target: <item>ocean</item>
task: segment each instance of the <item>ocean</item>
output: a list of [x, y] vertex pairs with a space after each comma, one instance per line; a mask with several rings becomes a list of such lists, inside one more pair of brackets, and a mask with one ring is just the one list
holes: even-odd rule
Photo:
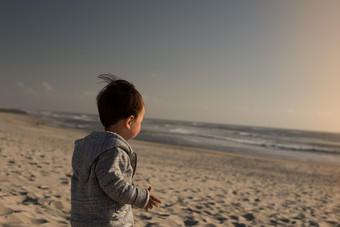
[[[340, 133], [333, 133], [273, 128], [258, 127], [208, 123], [183, 121], [152, 119], [144, 119], [141, 132], [135, 139], [145, 141], [207, 149], [243, 154], [263, 156], [305, 161], [320, 162], [340, 164]], [[103, 130], [97, 114], [71, 113], [41, 110], [25, 110], [28, 114], [43, 120], [45, 124], [52, 126], [74, 129], [89, 132]]]

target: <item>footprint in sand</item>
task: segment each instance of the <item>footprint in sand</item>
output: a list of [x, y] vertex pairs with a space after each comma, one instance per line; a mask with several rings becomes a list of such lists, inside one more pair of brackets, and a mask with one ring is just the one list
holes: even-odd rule
[[238, 221], [239, 220], [238, 216], [233, 215], [229, 217], [232, 219]]
[[144, 226], [146, 227], [159, 226], [159, 223], [148, 223]]
[[69, 179], [67, 178], [60, 178], [61, 182], [61, 184], [65, 185], [69, 184]]
[[221, 222], [219, 223], [222, 224], [227, 220], [228, 220], [228, 218], [222, 217], [218, 217], [217, 220]]
[[39, 189], [44, 190], [48, 190], [48, 187], [46, 186], [42, 186], [40, 185], [36, 187]]
[[141, 215], [141, 219], [144, 220], [151, 220], [152, 218], [152, 217], [144, 215]]
[[39, 203], [37, 198], [33, 198], [29, 196], [26, 196], [26, 197], [22, 202], [23, 205], [30, 205], [28, 204], [40, 205], [40, 203]]
[[246, 227], [246, 225], [242, 223], [234, 222], [233, 221], [234, 227]]
[[198, 225], [199, 222], [195, 220], [195, 219], [191, 217], [187, 217], [187, 220], [184, 221], [185, 226], [193, 226]]
[[254, 214], [249, 213], [245, 215], [242, 216], [248, 221], [252, 221], [256, 218], [252, 215]]

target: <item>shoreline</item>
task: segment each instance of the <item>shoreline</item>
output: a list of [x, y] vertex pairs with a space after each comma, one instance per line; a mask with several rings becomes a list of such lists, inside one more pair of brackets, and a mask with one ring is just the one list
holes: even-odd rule
[[[301, 140], [293, 138], [296, 130], [276, 129], [273, 131], [263, 132], [253, 132], [251, 127], [244, 129], [248, 132], [242, 133], [242, 126], [236, 126], [229, 128], [227, 126], [226, 130], [235, 130], [233, 135], [228, 135], [224, 138], [224, 133], [217, 133], [211, 136], [205, 133], [210, 130], [214, 130], [214, 124], [209, 125], [201, 126], [193, 129], [190, 122], [183, 121], [184, 125], [177, 125], [181, 121], [160, 120], [160, 122], [150, 119], [145, 122], [141, 132], [134, 140], [144, 141], [154, 143], [165, 144], [219, 151], [230, 153], [247, 155], [261, 157], [266, 157], [289, 160], [295, 160], [307, 162], [340, 164], [340, 155], [339, 146], [332, 144], [337, 144], [340, 138], [340, 134], [336, 136], [332, 134], [323, 134], [320, 132], [301, 131], [298, 133]], [[83, 132], [102, 131], [102, 129], [96, 115], [78, 113], [74, 114], [65, 112], [43, 111], [39, 111], [27, 110], [28, 115], [41, 119], [46, 125], [74, 130], [78, 132]], [[274, 136], [281, 133], [287, 133], [289, 139], [281, 139]], [[157, 130], [153, 131], [154, 128], [164, 128], [159, 130], [164, 136], [157, 136]], [[202, 130], [203, 136], [198, 136], [194, 130]], [[215, 127], [220, 127], [224, 130], [223, 123]], [[325, 138], [314, 144], [318, 138]], [[181, 129], [185, 132], [183, 136], [181, 134]], [[170, 121], [169, 126], [166, 121]], [[179, 135], [175, 130], [179, 130]], [[321, 133], [319, 136], [315, 133]], [[216, 135], [218, 139], [214, 139]]]
[[[257, 152], [252, 153], [239, 151], [239, 152], [211, 148], [203, 148], [193, 145], [192, 146], [188, 145], [178, 145], [154, 141], [144, 140], [137, 137], [131, 141], [139, 141], [152, 144], [164, 146], [174, 146], [180, 149], [193, 149], [199, 151], [210, 151], [226, 153], [228, 155], [240, 155], [244, 157], [249, 157], [253, 158], [266, 159], [282, 160], [303, 162], [320, 164], [339, 165], [340, 167], [340, 162], [337, 161], [338, 160], [340, 161], [340, 156], [336, 154], [332, 153], [308, 153], [304, 154], [304, 152], [300, 152], [300, 156], [296, 154], [291, 156], [292, 155], [282, 155], [265, 153]], [[74, 131], [76, 133], [83, 133], [87, 134], [90, 133], [86, 130], [72, 128], [68, 127], [56, 126], [47, 124], [44, 120], [36, 116], [31, 115], [26, 112], [22, 111], [23, 113], [19, 112], [22, 110], [14, 109], [2, 109], [6, 111], [3, 111], [2, 112], [0, 108], [0, 113], [9, 114], [14, 114], [20, 116], [25, 116], [30, 117], [35, 119], [39, 122], [38, 124], [57, 129], [61, 129]], [[331, 159], [333, 154], [336, 159], [336, 160]], [[297, 158], [299, 157], [306, 157], [304, 158]]]
[[[212, 150], [132, 140], [130, 145], [138, 155], [138, 163], [134, 183], [138, 187], [153, 186], [153, 194], [162, 200], [162, 205], [148, 212], [134, 208], [136, 226], [233, 226], [237, 225], [254, 226], [282, 225], [311, 226], [340, 226], [340, 166], [326, 163], [318, 163], [238, 154]], [[11, 226], [29, 226], [33, 225], [52, 226], [69, 226], [71, 162], [74, 141], [88, 134], [84, 132], [47, 126], [37, 119], [26, 115], [8, 114], [0, 113], [0, 164], [2, 168], [0, 179], [2, 183], [0, 193], [0, 225]]]
[[233, 152], [217, 150], [210, 149], [204, 148], [199, 148], [190, 146], [176, 145], [169, 144], [156, 142], [146, 141], [135, 139], [134, 139], [128, 143], [135, 144], [133, 143], [139, 144], [143, 144], [153, 146], [162, 146], [167, 147], [171, 149], [185, 150], [189, 151], [205, 153], [219, 155], [224, 155], [231, 156], [248, 159], [265, 160], [269, 161], [288, 162], [294, 162], [298, 164], [299, 163], [322, 165], [328, 166], [330, 165], [336, 167], [340, 167], [340, 162], [339, 164], [331, 162], [325, 162], [309, 161], [290, 159], [286, 158], [274, 157], [258, 155], [244, 154]]

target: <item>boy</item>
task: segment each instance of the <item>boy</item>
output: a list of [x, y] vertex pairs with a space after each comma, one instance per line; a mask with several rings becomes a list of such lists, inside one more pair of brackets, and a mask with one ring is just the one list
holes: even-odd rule
[[136, 170], [137, 161], [137, 157], [128, 143], [128, 141], [138, 135], [145, 112], [144, 103], [142, 97], [132, 84], [124, 80], [118, 79], [114, 76], [110, 74], [103, 74], [98, 77], [108, 83], [97, 95], [97, 103], [100, 120], [105, 128], [105, 132], [94, 132], [82, 139], [75, 141], [75, 146], [72, 161], [73, 174], [71, 185], [71, 217], [70, 221], [72, 226], [133, 226], [134, 223], [131, 205], [139, 208], [143, 208], [147, 211], [162, 202], [157, 198], [150, 195], [151, 187], [143, 189], [135, 187], [132, 183], [132, 178]]

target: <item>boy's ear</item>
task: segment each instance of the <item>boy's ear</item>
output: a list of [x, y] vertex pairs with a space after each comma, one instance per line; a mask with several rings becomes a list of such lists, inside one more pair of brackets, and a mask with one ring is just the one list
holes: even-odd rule
[[127, 129], [130, 129], [131, 128], [131, 124], [134, 119], [134, 116], [133, 115], [129, 116], [129, 117], [125, 119], [124, 124]]

